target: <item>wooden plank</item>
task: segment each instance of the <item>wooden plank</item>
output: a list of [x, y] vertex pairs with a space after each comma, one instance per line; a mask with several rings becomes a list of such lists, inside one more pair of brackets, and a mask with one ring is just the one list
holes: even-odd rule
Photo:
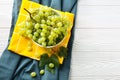
[[104, 76], [91, 76], [87, 77], [89, 76], [85, 77], [79, 77], [81, 76], [77, 77], [70, 77], [70, 80], [119, 80], [120, 78], [120, 77], [115, 75], [111, 75], [107, 76], [106, 75]]
[[6, 0], [1, 0], [0, 3], [0, 5], [12, 5], [14, 0], [8, 0], [10, 1]]
[[86, 29], [93, 28], [99, 28], [97, 29], [102, 28], [120, 28], [120, 23], [119, 25], [120, 17], [120, 6], [82, 6], [78, 5], [79, 7], [78, 6], [77, 17], [76, 24], [76, 28], [80, 28], [84, 29], [88, 28]]
[[0, 14], [2, 14], [11, 15], [12, 11], [12, 6], [14, 5], [10, 4], [6, 5], [0, 3], [0, 7], [2, 7], [0, 9], [1, 13]]
[[73, 51], [113, 51], [111, 52], [116, 51], [120, 51], [120, 29], [75, 29], [75, 37], [73, 47]]
[[0, 27], [10, 27], [11, 25], [12, 15], [13, 1], [15, 0], [8, 0], [10, 1], [6, 0], [1, 0], [0, 3]]
[[72, 55], [72, 59], [71, 72], [70, 77], [71, 75], [71, 80], [100, 80], [98, 79], [103, 80], [105, 79], [110, 80], [108, 79], [113, 80], [120, 79], [120, 74], [119, 76], [120, 72], [119, 73], [120, 67], [119, 69], [120, 65], [120, 52], [73, 52]]
[[0, 27], [0, 34], [1, 32], [0, 37], [0, 56], [6, 47], [8, 43], [7, 44], [9, 33], [9, 29], [1, 29]]
[[89, 6], [94, 5], [98, 6], [99, 5], [104, 5], [102, 6], [106, 5], [111, 6], [116, 5], [120, 5], [120, 1], [118, 0], [78, 0], [79, 4], [82, 5], [86, 5], [84, 6], [88, 5], [86, 6], [91, 5]]
[[0, 28], [8, 28], [8, 30], [11, 26], [11, 22], [12, 18], [10, 15], [1, 15], [0, 13], [0, 19], [1, 17], [0, 22]]

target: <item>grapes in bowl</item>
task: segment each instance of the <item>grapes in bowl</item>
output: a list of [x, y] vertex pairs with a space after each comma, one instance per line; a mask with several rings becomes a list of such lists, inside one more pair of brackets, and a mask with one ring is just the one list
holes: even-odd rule
[[28, 20], [23, 21], [21, 24], [19, 33], [23, 36], [29, 38], [38, 45], [42, 47], [49, 48], [55, 47], [56, 46], [60, 44], [65, 38], [65, 37], [68, 33], [68, 27], [70, 27], [70, 22], [66, 16], [64, 15], [59, 14], [59, 12], [49, 7], [45, 6], [43, 7], [42, 5], [40, 8], [27, 10], [27, 9], [24, 8], [24, 9], [29, 15], [27, 19]]

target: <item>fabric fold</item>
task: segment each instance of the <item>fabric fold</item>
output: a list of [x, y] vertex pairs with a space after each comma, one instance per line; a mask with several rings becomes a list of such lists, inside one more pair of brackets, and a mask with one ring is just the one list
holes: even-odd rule
[[77, 2], [77, 0], [62, 0], [62, 11], [66, 11], [71, 12], [71, 10], [73, 7]]

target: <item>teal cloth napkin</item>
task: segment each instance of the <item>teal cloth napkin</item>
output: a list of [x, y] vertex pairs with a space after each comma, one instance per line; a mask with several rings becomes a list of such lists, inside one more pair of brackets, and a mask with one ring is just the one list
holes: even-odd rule
[[[71, 36], [68, 46], [68, 56], [64, 61], [63, 65], [61, 65], [59, 69], [57, 67], [55, 70], [55, 74], [51, 74], [50, 72], [46, 70], [46, 67], [45, 70], [45, 74], [43, 76], [39, 75], [40, 68], [38, 67], [39, 63], [38, 61], [22, 56], [16, 54], [12, 52], [7, 50], [7, 47], [4, 51], [1, 57], [0, 58], [0, 80], [67, 80], [69, 79], [70, 63], [71, 57], [72, 45], [74, 37], [74, 27], [73, 27]], [[55, 9], [57, 9], [63, 11], [67, 11], [72, 13], [76, 15], [77, 5], [77, 0], [32, 0], [32, 1], [45, 5], [49, 6]], [[11, 38], [14, 27], [14, 26], [16, 22], [20, 7], [21, 3], [21, 0], [14, 0], [12, 16], [12, 26], [11, 24], [10, 34], [8, 42], [9, 44], [10, 38]], [[30, 74], [33, 70], [34, 71], [37, 73], [37, 76], [34, 78], [31, 77]]]

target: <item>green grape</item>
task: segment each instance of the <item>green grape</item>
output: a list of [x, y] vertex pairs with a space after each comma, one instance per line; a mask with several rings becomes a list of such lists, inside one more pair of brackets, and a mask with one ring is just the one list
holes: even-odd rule
[[45, 37], [41, 37], [41, 41], [43, 42], [47, 39]]
[[51, 36], [55, 36], [57, 34], [55, 32], [51, 31]]
[[35, 25], [35, 29], [39, 29], [40, 28], [40, 24], [38, 23], [36, 24]]
[[30, 73], [31, 77], [36, 77], [37, 76], [36, 72], [32, 72]]
[[28, 38], [31, 38], [32, 40], [32, 34], [28, 34]]
[[56, 24], [53, 22], [51, 22], [51, 25], [54, 26]]
[[59, 32], [58, 28], [54, 28], [53, 31], [58, 34]]
[[42, 30], [43, 33], [47, 33], [48, 31], [45, 29]]
[[45, 12], [45, 17], [48, 17], [49, 16], [49, 12]]
[[26, 26], [26, 22], [22, 22], [20, 25], [21, 28], [25, 28]]
[[62, 27], [62, 22], [58, 22], [57, 25], [58, 27]]
[[49, 32], [49, 34], [52, 29], [52, 27], [51, 26], [47, 26], [47, 28]]
[[45, 14], [41, 11], [39, 11], [38, 15], [39, 13], [39, 16], [43, 17], [44, 15]]
[[50, 34], [48, 38], [49, 40], [53, 39], [53, 38]]
[[23, 36], [26, 32], [26, 30], [27, 29], [23, 28], [19, 31], [19, 34]]
[[57, 16], [57, 21], [61, 21], [62, 20], [60, 16]]
[[53, 16], [52, 19], [53, 22], [57, 21], [57, 16]]
[[35, 42], [37, 40], [36, 36], [33, 36], [32, 38]]
[[40, 44], [42, 43], [42, 41], [40, 37], [37, 42]]
[[42, 42], [42, 46], [46, 47], [46, 42]]
[[45, 24], [41, 24], [41, 27], [44, 29], [48, 28], [47, 27], [47, 25]]
[[40, 75], [44, 75], [45, 71], [43, 69], [41, 70], [40, 71]]
[[37, 13], [37, 15], [34, 15], [33, 18], [35, 21], [40, 22], [40, 17]]
[[31, 34], [32, 32], [32, 30], [28, 29], [30, 30], [26, 30], [26, 34]]
[[41, 33], [42, 30], [41, 29], [37, 29], [37, 33]]
[[46, 36], [44, 32], [41, 32], [40, 36], [41, 35], [42, 36]]
[[34, 36], [38, 37], [39, 35], [39, 33], [38, 32], [34, 32]]
[[47, 25], [50, 25], [51, 24], [50, 20], [47, 20]]
[[48, 16], [48, 20], [51, 20], [51, 16]]
[[43, 18], [41, 21], [42, 24], [45, 24], [45, 20]]
[[32, 29], [33, 27], [32, 28], [33, 24], [32, 22], [26, 22], [26, 25], [28, 29]]

